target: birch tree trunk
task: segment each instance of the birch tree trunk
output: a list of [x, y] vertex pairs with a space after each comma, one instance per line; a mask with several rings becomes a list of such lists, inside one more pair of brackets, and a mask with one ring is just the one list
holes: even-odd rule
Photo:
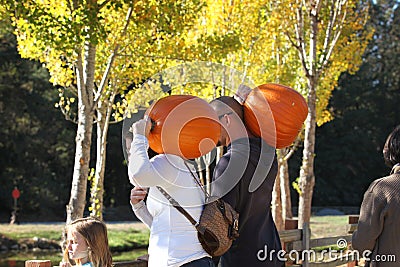
[[203, 162], [202, 157], [200, 157], [195, 159], [197, 165], [197, 169], [199, 176], [200, 181], [204, 186], [206, 183], [206, 182], [204, 178], [204, 174], [203, 171], [205, 167]]
[[300, 228], [302, 228], [303, 222], [310, 222], [312, 201], [313, 189], [315, 184], [314, 165], [315, 132], [316, 125], [315, 96], [315, 89], [310, 88], [308, 106], [309, 104], [309, 112], [306, 121], [305, 137], [304, 144], [302, 164], [301, 168], [300, 173], [299, 185], [301, 193], [299, 198], [298, 217], [298, 223]]
[[[86, 202], [87, 181], [89, 170], [91, 142], [93, 125], [93, 97], [94, 81], [95, 59], [96, 47], [91, 44], [87, 44], [87, 53], [83, 57], [82, 52], [78, 53], [78, 58], [76, 71], [78, 95], [78, 122], [76, 140], [76, 148], [71, 193], [69, 203], [66, 208], [67, 214], [67, 224], [76, 219], [83, 217], [84, 210]], [[85, 66], [83, 62], [86, 62]]]
[[300, 173], [299, 185], [301, 193], [299, 198], [298, 221], [299, 227], [302, 228], [304, 222], [310, 222], [313, 190], [315, 182], [314, 169], [315, 127], [316, 129], [316, 97], [317, 83], [319, 79], [317, 72], [317, 55], [318, 17], [321, 5], [321, 1], [310, 1], [310, 10], [309, 14], [310, 18], [310, 35], [308, 60], [303, 53], [303, 65], [305, 68], [308, 86], [308, 115], [305, 123], [306, 127], [302, 162]]
[[272, 196], [272, 214], [278, 231], [283, 230], [284, 228], [284, 222], [282, 214], [282, 208], [281, 187], [281, 182], [279, 178], [279, 174], [278, 174], [275, 180]]
[[282, 213], [282, 217], [284, 221], [287, 218], [293, 218], [291, 201], [290, 186], [289, 176], [288, 159], [290, 159], [286, 157], [284, 153], [283, 153], [278, 150], [278, 160], [279, 166], [278, 171], [278, 175], [277, 179], [281, 180], [280, 181], [281, 191]]
[[[97, 139], [96, 143], [97, 147], [96, 160], [96, 166], [94, 178], [91, 188], [91, 215], [102, 219], [103, 215], [104, 179], [106, 161], [107, 145], [107, 140], [108, 132], [112, 110], [112, 105], [114, 102], [117, 92], [118, 85], [115, 81], [111, 82], [109, 77], [114, 62], [120, 48], [120, 44], [118, 43], [109, 57], [106, 68], [99, 86], [98, 90], [95, 95], [94, 104], [97, 114]], [[126, 17], [122, 35], [125, 36], [132, 14], [132, 8], [129, 8]], [[109, 97], [106, 90], [110, 88], [115, 88], [110, 92], [109, 90]], [[109, 87], [110, 82], [113, 86]]]
[[91, 200], [90, 215], [95, 216], [102, 219], [103, 204], [104, 182], [104, 178], [106, 159], [106, 141], [108, 130], [107, 115], [108, 113], [104, 102], [99, 102], [97, 110], [97, 123], [96, 154], [96, 165], [95, 172], [91, 186]]
[[[297, 50], [307, 82], [308, 115], [305, 124], [305, 135], [302, 164], [300, 172], [300, 177], [299, 186], [301, 191], [299, 201], [299, 227], [302, 227], [303, 223], [310, 221], [313, 189], [315, 183], [314, 166], [316, 118], [317, 110], [317, 94], [320, 85], [322, 90], [332, 90], [325, 85], [319, 83], [322, 76], [325, 83], [329, 82], [334, 86], [336, 77], [331, 75], [334, 73], [338, 78], [341, 72], [359, 68], [356, 63], [365, 47], [370, 35], [368, 30], [361, 32], [360, 29], [364, 27], [368, 17], [368, 3], [358, 2], [356, 3], [348, 0], [332, 1], [313, 0], [307, 1], [296, 0], [294, 28], [295, 39], [288, 35], [290, 41]], [[348, 39], [341, 40], [339, 50], [334, 50], [343, 32]], [[333, 68], [333, 62], [342, 62], [343, 68]], [[329, 68], [330, 75], [323, 77], [324, 72]], [[331, 58], [333, 53], [335, 53], [335, 59]], [[351, 62], [350, 66], [346, 66], [347, 62]], [[353, 57], [349, 59], [349, 52]], [[334, 81], [330, 81], [333, 77]]]
[[275, 222], [277, 226], [278, 230], [284, 230], [284, 227], [286, 218], [293, 218], [292, 211], [289, 175], [288, 160], [291, 156], [295, 150], [297, 141], [294, 146], [290, 149], [286, 148], [284, 149], [277, 150], [278, 166], [278, 172], [274, 186], [273, 197], [273, 214]]

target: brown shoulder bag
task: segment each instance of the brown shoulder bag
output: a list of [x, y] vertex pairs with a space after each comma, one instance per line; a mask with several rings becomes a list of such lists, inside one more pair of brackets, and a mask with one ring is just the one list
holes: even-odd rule
[[204, 250], [212, 256], [221, 256], [231, 247], [233, 240], [239, 236], [238, 229], [239, 225], [239, 213], [234, 210], [230, 205], [221, 199], [210, 196], [200, 183], [185, 161], [185, 164], [194, 179], [204, 193], [206, 198], [206, 203], [204, 206], [199, 222], [196, 222], [190, 214], [174, 199], [162, 188], [157, 186], [157, 188], [179, 212], [180, 212], [196, 227], [198, 234], [198, 238]]

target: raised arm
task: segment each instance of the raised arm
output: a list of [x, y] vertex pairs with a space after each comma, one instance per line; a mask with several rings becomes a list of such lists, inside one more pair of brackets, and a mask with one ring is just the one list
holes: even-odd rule
[[149, 212], [145, 203], [144, 200], [147, 194], [147, 190], [144, 188], [138, 187], [134, 187], [136, 188], [131, 189], [130, 201], [132, 208], [132, 209], [138, 219], [139, 218], [150, 230], [152, 223], [153, 218], [152, 216]]

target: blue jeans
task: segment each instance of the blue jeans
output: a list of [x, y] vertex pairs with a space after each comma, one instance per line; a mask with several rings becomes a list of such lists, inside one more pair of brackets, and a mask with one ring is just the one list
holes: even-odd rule
[[180, 267], [215, 267], [214, 262], [213, 262], [211, 257], [204, 257], [199, 259], [198, 259], [185, 264]]

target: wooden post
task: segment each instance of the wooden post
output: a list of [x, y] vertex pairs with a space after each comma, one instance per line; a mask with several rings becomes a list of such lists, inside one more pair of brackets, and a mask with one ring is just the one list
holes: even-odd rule
[[[348, 219], [349, 227], [349, 231], [348, 231], [351, 235], [355, 230], [357, 226], [355, 225], [358, 224], [359, 219], [359, 215], [349, 215]], [[355, 261], [347, 263], [347, 267], [353, 267], [358, 266], [358, 262], [356, 259]]]
[[358, 225], [359, 215], [350, 215], [348, 218], [348, 224], [349, 222], [348, 229], [348, 233], [351, 234], [357, 229]]
[[25, 261], [25, 267], [52, 267], [51, 261], [49, 260], [29, 260]]
[[[308, 221], [303, 224], [302, 235], [302, 250], [310, 250], [310, 242], [311, 234]], [[302, 265], [302, 267], [309, 267], [309, 259], [305, 257], [303, 260]], [[308, 253], [302, 253], [302, 255], [306, 255], [304, 256], [311, 255]]]
[[359, 220], [359, 215], [349, 215], [348, 222], [350, 224], [357, 224]]
[[287, 230], [291, 230], [298, 229], [298, 220], [296, 219], [292, 219], [286, 218], [285, 221], [284, 229]]
[[[296, 219], [286, 218], [284, 224], [284, 230], [294, 230], [298, 229], [298, 220]], [[287, 252], [292, 249], [292, 246], [287, 246], [286, 243], [282, 242], [282, 248]], [[292, 266], [295, 262], [291, 260], [288, 258], [285, 264], [285, 266]]]

